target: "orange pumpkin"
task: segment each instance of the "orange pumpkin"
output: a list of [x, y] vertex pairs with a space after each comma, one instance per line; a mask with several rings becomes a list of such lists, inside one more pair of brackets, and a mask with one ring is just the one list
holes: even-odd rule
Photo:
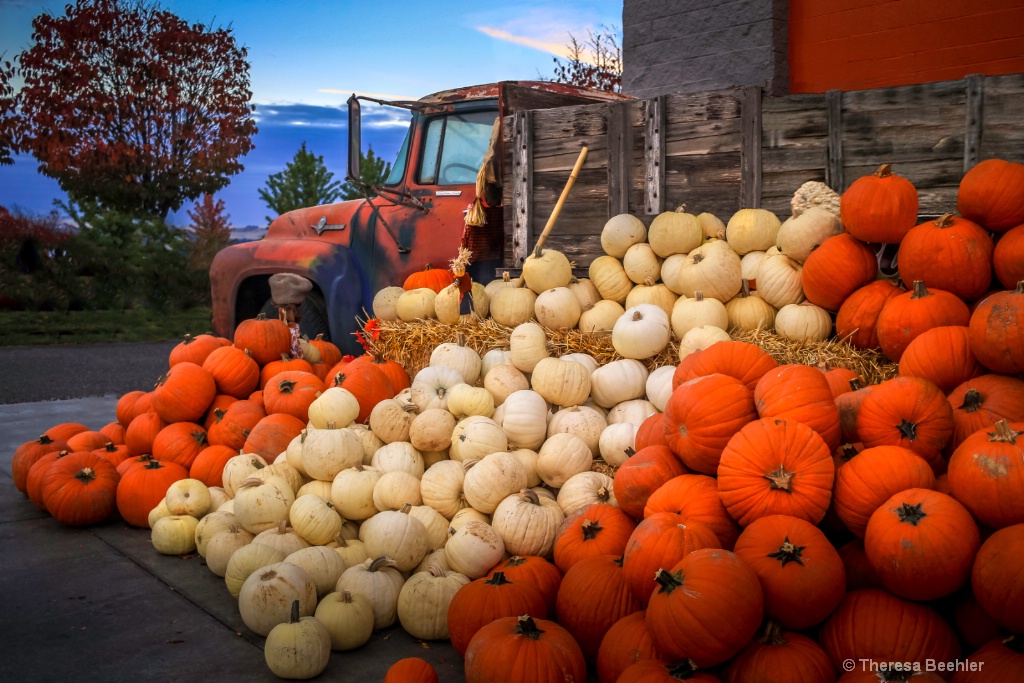
[[838, 311], [846, 299], [856, 291], [874, 280], [878, 269], [876, 254], [865, 244], [849, 234], [843, 233], [826, 238], [807, 258], [800, 272], [802, 288], [808, 301], [829, 311]]
[[259, 386], [260, 370], [258, 363], [254, 360], [248, 352], [233, 346], [224, 346], [211, 352], [204, 362], [202, 367], [214, 378], [218, 392], [240, 399], [245, 399]]
[[270, 464], [286, 449], [291, 440], [305, 428], [306, 424], [294, 416], [286, 413], [272, 413], [261, 419], [252, 429], [247, 437], [242, 449], [246, 453], [254, 453], [260, 455]]
[[997, 374], [983, 374], [968, 380], [958, 386], [949, 393], [947, 399], [953, 409], [954, 431], [947, 448], [952, 453], [964, 440], [979, 430], [984, 429], [990, 430], [1000, 418], [1011, 422], [1024, 421], [1024, 380]]
[[753, 641], [740, 652], [727, 667], [722, 678], [723, 683], [744, 683], [755, 680], [764, 683], [788, 683], [795, 680], [804, 683], [835, 683], [835, 672], [827, 654], [815, 641], [801, 634], [783, 630], [777, 622], [768, 621], [760, 637]]
[[997, 623], [1012, 633], [1024, 633], [1024, 575], [1019, 571], [1021, 559], [1024, 555], [1024, 525], [1016, 524], [993, 532], [978, 551], [971, 572], [971, 588], [980, 605]]
[[150, 462], [128, 469], [123, 475], [117, 487], [116, 498], [117, 508], [123, 519], [129, 524], [134, 526], [148, 528], [149, 524], [149, 513], [163, 500], [170, 485], [179, 480], [188, 478], [188, 471], [180, 465], [152, 460]]
[[956, 672], [952, 679], [953, 683], [1000, 683], [1017, 679], [1024, 668], [1024, 636], [1000, 636], [991, 640], [968, 657], [968, 670]]
[[605, 555], [621, 556], [632, 533], [636, 526], [635, 520], [618, 507], [605, 503], [596, 503], [580, 510], [578, 514], [565, 522], [554, 544], [553, 555], [555, 565], [564, 575], [574, 564], [591, 557]]
[[342, 354], [339, 348], [331, 342], [323, 339], [322, 333], [309, 341], [310, 345], [317, 349], [320, 354], [320, 362], [329, 368], [341, 360]]
[[971, 350], [982, 365], [994, 372], [1011, 375], [1024, 373], [1024, 280], [1018, 282], [1015, 289], [991, 294], [983, 300], [969, 317], [969, 334]]
[[[290, 352], [291, 344], [291, 333], [286, 323], [276, 318], [268, 318], [261, 312], [256, 318], [243, 321], [238, 325], [234, 334], [233, 343], [235, 347], [247, 351], [260, 367]], [[226, 391], [222, 393], [232, 393]]]
[[497, 619], [480, 629], [473, 637], [467, 649], [464, 668], [466, 683], [517, 683], [521, 681], [540, 683], [560, 683], [586, 680], [587, 666], [580, 646], [566, 629], [553, 621], [522, 615]]
[[668, 447], [663, 445], [650, 445], [638, 451], [619, 467], [613, 480], [614, 496], [621, 509], [635, 519], [642, 519], [645, 515], [644, 510], [650, 496], [667, 481], [689, 471]]
[[688, 660], [676, 663], [670, 663], [657, 659], [646, 659], [637, 662], [625, 669], [618, 681], [622, 683], [673, 683], [680, 680], [684, 680], [699, 683], [721, 683], [719, 679], [709, 674], [696, 670], [692, 662]]
[[276, 375], [281, 372], [288, 371], [303, 371], [309, 373], [313, 373], [313, 367], [309, 362], [302, 358], [292, 359], [289, 355], [285, 354], [280, 359], [272, 361], [263, 366], [260, 372], [260, 380], [259, 387], [264, 390], [268, 382]]
[[341, 371], [328, 376], [327, 387], [341, 387], [350, 391], [356, 398], [360, 408], [356, 421], [362, 423], [367, 421], [374, 407], [381, 401], [395, 396], [395, 392], [386, 374], [371, 363], [366, 362], [360, 363], [353, 361], [345, 366]]
[[537, 587], [526, 581], [511, 581], [500, 570], [486, 576], [472, 581], [459, 589], [449, 604], [447, 618], [450, 639], [453, 647], [460, 655], [464, 655], [471, 639], [481, 627], [498, 618], [516, 616], [523, 614], [534, 614], [541, 618], [546, 618], [548, 614], [545, 598]]
[[195, 422], [201, 420], [217, 394], [217, 389], [214, 377], [199, 365], [183, 361], [171, 367], [166, 374], [159, 378], [153, 393], [153, 408], [167, 423], [180, 422]]
[[178, 422], [167, 425], [153, 438], [152, 453], [154, 459], [166, 462], [174, 462], [187, 469], [191, 467], [196, 458], [207, 444], [207, 434], [200, 424], [189, 422]]
[[893, 361], [898, 362], [910, 342], [926, 330], [942, 326], [966, 326], [972, 317], [966, 304], [956, 296], [941, 289], [928, 289], [923, 281], [918, 280], [913, 283], [913, 290], [888, 299], [877, 318], [876, 329], [881, 350]]
[[422, 658], [414, 657], [408, 657], [397, 661], [387, 670], [383, 683], [438, 683], [439, 679], [436, 671], [431, 664]]
[[77, 452], [55, 462], [48, 471], [43, 493], [44, 504], [52, 516], [67, 526], [86, 526], [98, 523], [110, 517], [116, 511], [116, 492], [120, 478], [114, 465], [95, 453]]
[[26, 492], [26, 481], [29, 470], [35, 462], [48, 453], [68, 450], [66, 440], [55, 440], [44, 434], [34, 440], [28, 441], [18, 446], [12, 458], [11, 471], [12, 478], [16, 489], [24, 493]]
[[208, 430], [208, 442], [212, 445], [223, 445], [237, 452], [244, 446], [245, 441], [252, 429], [266, 414], [265, 410], [255, 402], [248, 400], [240, 400], [233, 403], [225, 410], [217, 411], [215, 420]]
[[106, 435], [99, 431], [93, 430], [87, 430], [78, 433], [67, 439], [68, 449], [72, 451], [91, 451], [97, 448], [102, 448], [109, 439]]
[[144, 412], [134, 418], [126, 430], [125, 441], [130, 455], [135, 456], [152, 453], [153, 443], [156, 437], [168, 423], [155, 412]]
[[992, 259], [995, 276], [1005, 289], [1011, 289], [1015, 287], [1016, 283], [1024, 280], [1024, 223], [1010, 230], [1001, 236], [995, 246]]
[[684, 382], [696, 377], [716, 373], [722, 373], [736, 378], [752, 390], [763, 375], [779, 364], [765, 351], [752, 343], [736, 341], [719, 341], [707, 348], [688, 354], [677, 366], [673, 376], [672, 384], [674, 389]]
[[208, 334], [201, 334], [194, 337], [190, 334], [185, 334], [183, 340], [171, 350], [168, 364], [172, 366], [180, 362], [190, 362], [201, 366], [209, 354], [216, 349], [222, 346], [221, 341], [215, 336]]
[[980, 524], [996, 529], [1024, 523], [1024, 422], [1009, 423], [999, 419], [991, 430], [983, 429], [976, 432], [959, 445], [950, 458], [948, 472], [950, 489], [953, 496], [965, 506]]
[[117, 401], [115, 409], [115, 415], [117, 420], [123, 427], [127, 428], [131, 421], [137, 414], [134, 408], [135, 403], [148, 392], [138, 390], [134, 390], [122, 395]]
[[55, 425], [44, 432], [44, 435], [53, 440], [62, 440], [66, 441], [74, 435], [88, 430], [87, 426], [83, 424], [74, 422], [67, 422]]
[[646, 625], [645, 610], [638, 610], [621, 618], [610, 627], [601, 639], [596, 661], [596, 670], [599, 683], [615, 683], [626, 669], [639, 661], [657, 659], [657, 654]]
[[936, 474], [940, 474], [946, 470], [941, 453], [952, 434], [954, 426], [952, 408], [940, 390], [928, 380], [916, 377], [896, 377], [874, 386], [861, 404], [857, 420], [858, 435], [866, 447], [885, 445], [895, 445], [910, 449], [929, 462]]
[[238, 455], [238, 451], [222, 445], [210, 445], [203, 449], [194, 460], [189, 470], [189, 477], [201, 481], [210, 487], [219, 487], [223, 485], [222, 475], [225, 464], [233, 457]]
[[756, 384], [753, 396], [758, 415], [762, 418], [773, 418], [797, 421], [811, 428], [821, 436], [831, 452], [839, 446], [841, 441], [838, 409], [828, 382], [820, 371], [808, 365], [791, 363], [782, 365], [766, 373]]
[[891, 164], [883, 164], [872, 174], [858, 178], [842, 193], [840, 205], [841, 220], [846, 231], [854, 237], [864, 242], [897, 244], [917, 223], [919, 203], [917, 190], [909, 180], [892, 172]]
[[720, 547], [731, 550], [740, 532], [739, 526], [725, 508], [715, 479], [707, 475], [691, 474], [683, 474], [669, 480], [650, 496], [644, 511], [644, 518], [663, 512], [671, 512], [681, 516], [690, 522], [698, 522], [706, 525], [718, 538]]
[[846, 340], [852, 347], [860, 349], [872, 349], [880, 347], [877, 332], [877, 320], [884, 306], [888, 300], [905, 292], [898, 285], [888, 280], [875, 280], [852, 293], [839, 307], [835, 321], [836, 335], [839, 339]]
[[622, 556], [598, 555], [579, 560], [566, 571], [557, 596], [556, 607], [559, 624], [568, 630], [579, 644], [587, 661], [592, 664], [596, 663], [599, 646], [604, 635], [619, 619], [641, 609], [641, 605], [631, 591], [622, 568]]
[[408, 290], [423, 288], [428, 288], [438, 293], [447, 286], [455, 282], [455, 276], [447, 269], [437, 269], [428, 263], [422, 271], [418, 271], [411, 274], [407, 277], [403, 284], [403, 289]]
[[1015, 226], [1024, 223], [1024, 164], [998, 159], [987, 159], [978, 163], [965, 173], [958, 188], [956, 206], [957, 211], [965, 218], [979, 223], [990, 231], [1002, 233]]
[[967, 301], [972, 301], [983, 295], [991, 284], [993, 245], [992, 239], [984, 229], [973, 221], [950, 214], [946, 214], [935, 220], [921, 223], [908, 232], [899, 248], [897, 261], [900, 277], [905, 283], [921, 280], [931, 287], [949, 292]]
[[925, 330], [907, 346], [899, 362], [899, 375], [904, 376], [912, 376], [924, 378], [932, 382], [947, 394], [964, 382], [983, 373], [984, 370], [970, 350], [968, 327], [964, 326], [942, 326]]
[[542, 557], [536, 556], [513, 556], [500, 562], [488, 572], [487, 577], [491, 577], [498, 572], [503, 572], [508, 580], [515, 582], [526, 583], [538, 589], [545, 601], [548, 616], [553, 617], [555, 613], [555, 605], [558, 591], [562, 578], [562, 573], [553, 563]]
[[633, 595], [641, 605], [646, 606], [652, 593], [658, 587], [653, 575], [659, 567], [675, 565], [688, 553], [705, 548], [715, 548], [721, 546], [718, 537], [705, 523], [692, 520], [672, 512], [659, 512], [645, 517], [636, 527], [628, 540], [623, 558], [623, 570]]

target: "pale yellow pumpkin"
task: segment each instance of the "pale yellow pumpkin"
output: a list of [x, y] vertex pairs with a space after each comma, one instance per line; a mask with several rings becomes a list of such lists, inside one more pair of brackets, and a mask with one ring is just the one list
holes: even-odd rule
[[751, 251], [764, 251], [774, 245], [781, 223], [778, 217], [768, 209], [750, 208], [744, 208], [736, 212], [730, 219], [726, 228], [726, 240], [736, 253], [742, 256]]
[[647, 237], [649, 243], [653, 251], [662, 258], [666, 258], [674, 254], [687, 254], [701, 245], [705, 237], [702, 225], [696, 216], [686, 213], [684, 204], [675, 210], [660, 213], [652, 220]]
[[574, 406], [582, 403], [589, 397], [591, 386], [590, 375], [585, 366], [575, 361], [552, 357], [547, 357], [540, 360], [534, 368], [530, 380], [531, 388], [539, 394], [548, 402], [558, 406]]
[[372, 307], [373, 313], [376, 318], [387, 321], [396, 321], [398, 317], [396, 305], [399, 298], [405, 291], [401, 286], [389, 286], [378, 291], [373, 298]]
[[779, 309], [775, 319], [775, 331], [780, 336], [795, 341], [823, 341], [829, 338], [832, 332], [832, 321], [828, 311], [806, 301], [799, 304], [790, 304]]
[[607, 220], [601, 231], [600, 239], [602, 248], [606, 254], [620, 260], [629, 248], [636, 244], [644, 242], [647, 236], [647, 228], [640, 219], [630, 214], [624, 213], [613, 216]]
[[618, 258], [608, 255], [598, 257], [591, 262], [588, 271], [589, 278], [597, 289], [603, 299], [624, 303], [626, 297], [634, 284], [626, 273], [622, 263]]
[[757, 274], [757, 291], [760, 297], [777, 309], [781, 308], [789, 304], [797, 304], [803, 301], [805, 297], [803, 292], [801, 279], [802, 265], [779, 251], [776, 246], [769, 249], [761, 260]]
[[559, 287], [540, 292], [535, 302], [535, 316], [538, 324], [547, 329], [554, 330], [571, 329], [577, 326], [582, 311], [582, 307], [576, 295], [567, 287]]
[[325, 626], [317, 619], [311, 616], [300, 616], [300, 600], [293, 601], [289, 622], [276, 624], [267, 635], [264, 645], [264, 658], [271, 672], [280, 678], [304, 680], [318, 676], [326, 667], [330, 660], [331, 638]]
[[658, 281], [660, 278], [662, 259], [656, 254], [648, 243], [644, 242], [632, 246], [628, 249], [622, 260], [623, 269], [629, 279], [634, 283], [640, 284], [648, 280]]
[[729, 322], [725, 305], [717, 299], [705, 297], [703, 292], [698, 289], [693, 298], [680, 298], [673, 307], [670, 320], [673, 334], [680, 339], [693, 328], [705, 326], [715, 326], [727, 330]]
[[436, 292], [432, 289], [424, 287], [404, 291], [398, 298], [395, 305], [395, 310], [399, 319], [405, 322], [411, 322], [417, 320], [424, 320], [436, 318], [434, 303]]
[[238, 595], [239, 611], [243, 622], [250, 630], [259, 635], [267, 636], [276, 625], [286, 623], [292, 613], [292, 603], [297, 600], [299, 604], [298, 611], [303, 616], [310, 616], [314, 613], [317, 602], [316, 588], [312, 579], [304, 569], [286, 562], [280, 562], [259, 568], [248, 576], [242, 586]]
[[608, 335], [614, 327], [615, 322], [624, 314], [625, 309], [619, 302], [606, 299], [603, 299], [582, 312], [578, 325], [581, 332], [597, 335]]

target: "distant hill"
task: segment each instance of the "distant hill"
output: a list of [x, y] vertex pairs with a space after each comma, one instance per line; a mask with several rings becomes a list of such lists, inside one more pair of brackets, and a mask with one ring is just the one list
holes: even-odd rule
[[232, 239], [238, 242], [245, 242], [254, 241], [262, 238], [265, 234], [267, 230], [266, 226], [247, 225], [243, 227], [233, 226], [231, 229]]

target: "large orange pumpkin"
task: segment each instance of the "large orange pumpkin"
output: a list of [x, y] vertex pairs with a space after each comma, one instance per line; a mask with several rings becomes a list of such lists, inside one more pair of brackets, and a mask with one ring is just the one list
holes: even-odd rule
[[1024, 636], [997, 636], [970, 655], [963, 670], [955, 672], [952, 678], [952, 683], [999, 683], [1015, 680], [1024, 668]]
[[716, 534], [705, 523], [689, 519], [675, 512], [659, 512], [645, 517], [637, 526], [629, 538], [623, 558], [623, 570], [633, 595], [645, 607], [657, 585], [654, 579], [654, 574], [660, 566], [673, 566], [687, 554], [696, 550], [719, 547], [720, 542]]
[[171, 367], [166, 374], [159, 378], [153, 393], [153, 408], [167, 423], [182, 422], [196, 422], [201, 420], [217, 394], [217, 389], [214, 377], [200, 366], [191, 362], [183, 361]]
[[190, 422], [178, 422], [166, 425], [156, 436], [152, 445], [152, 454], [154, 459], [166, 462], [174, 462], [187, 469], [191, 467], [196, 458], [207, 444], [207, 432], [198, 424]]
[[681, 384], [696, 377], [716, 373], [721, 373], [737, 378], [752, 390], [763, 375], [779, 364], [765, 351], [752, 343], [731, 340], [717, 342], [709, 347], [692, 353], [683, 358], [674, 372], [672, 382], [673, 390]]
[[398, 660], [387, 670], [383, 683], [438, 683], [439, 679], [436, 671], [432, 665], [424, 659], [416, 657], [409, 657]]
[[822, 520], [829, 506], [834, 476], [834, 466], [830, 450], [817, 432], [797, 421], [777, 418], [763, 418], [747, 425], [731, 439], [723, 453], [718, 475], [718, 489], [722, 501], [731, 516], [743, 527], [759, 518], [768, 515], [783, 514], [798, 517], [816, 525]]
[[114, 465], [95, 453], [77, 452], [55, 462], [48, 471], [43, 494], [45, 507], [55, 519], [68, 526], [86, 526], [98, 523], [110, 517], [116, 511], [116, 492], [120, 478]]
[[1001, 233], [1024, 222], [1024, 164], [998, 159], [988, 159], [980, 162], [965, 173], [958, 188], [956, 206], [958, 212], [964, 217], [980, 224], [990, 231]]
[[564, 574], [575, 564], [587, 558], [604, 555], [621, 556], [632, 533], [636, 526], [636, 522], [633, 518], [618, 507], [605, 503], [595, 503], [584, 508], [573, 517], [565, 522], [554, 544], [553, 557], [555, 565]]
[[135, 456], [152, 453], [153, 443], [156, 437], [168, 423], [154, 411], [148, 411], [140, 414], [133, 419], [126, 429], [125, 442], [130, 455]]
[[604, 635], [620, 618], [639, 610], [642, 606], [631, 591], [622, 568], [622, 558], [610, 555], [599, 555], [580, 560], [566, 571], [557, 596], [556, 607], [559, 624], [566, 628], [580, 645], [586, 660], [592, 664], [596, 663], [599, 646]]
[[411, 274], [407, 277], [403, 284], [403, 289], [410, 290], [421, 288], [428, 288], [438, 293], [447, 286], [451, 284], [455, 281], [454, 275], [450, 270], [434, 268], [429, 262], [422, 271], [418, 271]]
[[128, 469], [123, 475], [117, 488], [116, 499], [118, 511], [126, 522], [134, 526], [148, 528], [149, 524], [149, 513], [163, 500], [170, 485], [179, 480], [188, 478], [188, 471], [180, 465], [153, 460], [147, 463]]
[[900, 276], [905, 284], [921, 280], [929, 287], [947, 291], [967, 301], [975, 300], [987, 291], [991, 282], [993, 245], [992, 239], [984, 229], [973, 221], [950, 214], [946, 214], [935, 220], [921, 223], [909, 231], [900, 245], [898, 253], [898, 267]]
[[889, 591], [901, 597], [921, 601], [934, 600], [951, 594], [967, 581], [980, 541], [980, 534], [977, 525], [966, 508], [950, 496], [936, 491], [918, 488], [901, 491], [889, 498], [872, 514], [865, 531], [864, 542], [868, 559]]
[[568, 631], [555, 622], [526, 615], [496, 619], [480, 629], [473, 637], [466, 651], [464, 668], [466, 683], [518, 683], [525, 680], [534, 683], [561, 683], [586, 680], [587, 666], [580, 646]]
[[526, 583], [537, 588], [545, 600], [548, 617], [554, 617], [557, 594], [562, 578], [562, 572], [551, 562], [541, 556], [519, 556], [515, 555], [500, 562], [488, 572], [487, 577], [491, 577], [499, 571], [504, 573], [507, 579], [514, 582]]
[[1024, 422], [1009, 423], [999, 419], [992, 429], [980, 429], [962, 442], [950, 457], [948, 471], [950, 488], [953, 496], [962, 503], [981, 524], [996, 529], [1024, 523]]
[[302, 358], [292, 359], [289, 355], [285, 354], [279, 359], [270, 362], [263, 366], [260, 372], [260, 380], [259, 387], [265, 390], [267, 383], [276, 375], [281, 372], [288, 371], [303, 371], [309, 373], [313, 373], [313, 367], [309, 362]]
[[722, 548], [731, 550], [740, 532], [739, 526], [726, 509], [720, 496], [716, 480], [710, 476], [690, 473], [677, 476], [666, 482], [650, 496], [644, 510], [644, 518], [663, 512], [675, 513], [690, 521], [703, 523], [717, 536]]
[[17, 490], [24, 493], [26, 489], [26, 481], [29, 470], [37, 460], [48, 453], [67, 450], [67, 443], [63, 440], [55, 440], [44, 434], [34, 440], [28, 441], [20, 445], [16, 450], [12, 458], [11, 471], [13, 482]]
[[180, 362], [190, 362], [201, 366], [209, 354], [214, 350], [222, 347], [221, 341], [215, 336], [208, 334], [202, 334], [195, 336], [186, 333], [183, 340], [171, 350], [168, 364], [172, 366]]
[[971, 349], [981, 364], [994, 372], [1011, 375], [1024, 373], [1024, 280], [1018, 282], [1014, 290], [997, 292], [986, 297], [975, 309], [969, 319], [969, 333]]
[[829, 311], [838, 311], [846, 299], [856, 291], [874, 280], [878, 269], [876, 254], [865, 244], [849, 234], [843, 233], [826, 238], [820, 246], [811, 252], [800, 271], [802, 288], [808, 301]]
[[460, 655], [464, 655], [471, 639], [481, 627], [498, 618], [528, 614], [547, 619], [548, 613], [545, 598], [537, 587], [526, 581], [511, 581], [501, 570], [487, 576], [473, 581], [459, 589], [449, 604], [447, 618], [450, 639], [453, 647]]
[[1010, 230], [1001, 236], [995, 246], [992, 259], [995, 276], [1005, 289], [1011, 289], [1015, 287], [1016, 283], [1024, 280], [1024, 223]]
[[395, 396], [395, 392], [390, 381], [385, 373], [373, 364], [368, 362], [359, 363], [352, 361], [347, 364], [344, 369], [336, 373], [327, 375], [326, 387], [341, 387], [350, 391], [358, 401], [360, 408], [356, 421], [361, 423], [367, 421], [374, 407], [381, 401]]
[[999, 530], [988, 537], [977, 553], [971, 572], [971, 587], [979, 603], [986, 612], [1011, 633], [1024, 633], [1024, 574], [1020, 570], [1020, 562], [1024, 554], [1024, 525], [1016, 524]]
[[211, 352], [204, 362], [202, 367], [214, 378], [218, 393], [229, 395], [239, 399], [245, 399], [259, 386], [260, 369], [258, 364], [248, 352], [233, 346], [224, 346]]
[[326, 389], [324, 383], [311, 372], [299, 370], [286, 370], [273, 376], [263, 390], [264, 408], [268, 414], [273, 413], [285, 413], [293, 416], [302, 421], [308, 421], [308, 407]]
[[877, 332], [877, 320], [885, 304], [889, 299], [902, 294], [904, 290], [890, 280], [875, 280], [852, 293], [841, 305], [835, 319], [836, 337], [847, 341], [851, 346], [860, 349], [872, 349], [880, 347]]
[[658, 654], [670, 661], [691, 660], [701, 668], [723, 663], [738, 653], [756, 633], [763, 617], [763, 595], [756, 573], [733, 553], [717, 549], [702, 549], [689, 554], [671, 568], [659, 568], [656, 577], [659, 587], [652, 595], [646, 613], [646, 621]]
[[722, 678], [722, 683], [747, 683], [754, 680], [763, 683], [789, 683], [794, 680], [803, 683], [835, 683], [835, 672], [827, 654], [815, 641], [801, 634], [783, 630], [777, 622], [768, 621], [761, 636], [750, 643], [729, 663]]
[[808, 426], [820, 435], [830, 450], [835, 450], [840, 445], [841, 439], [838, 410], [830, 387], [823, 374], [814, 367], [790, 362], [769, 371], [757, 382], [753, 397], [758, 415], [762, 418], [773, 418], [796, 421]]
[[925, 330], [907, 346], [899, 362], [899, 375], [921, 377], [932, 382], [947, 394], [962, 383], [985, 372], [970, 350], [968, 327], [964, 326], [942, 326]]
[[123, 427], [127, 428], [133, 418], [138, 414], [135, 408], [135, 403], [148, 392], [140, 390], [135, 390], [127, 393], [121, 396], [116, 403], [115, 412], [116, 419]]
[[925, 459], [939, 475], [946, 470], [941, 453], [952, 434], [954, 426], [952, 408], [940, 390], [928, 380], [916, 377], [896, 377], [874, 386], [861, 404], [857, 420], [858, 434], [864, 446], [895, 445], [910, 449]]
[[646, 625], [644, 610], [639, 610], [621, 618], [610, 627], [601, 639], [596, 662], [596, 669], [599, 683], [615, 683], [626, 669], [639, 661], [657, 659], [657, 654]]
[[262, 366], [290, 352], [291, 344], [291, 333], [286, 323], [276, 318], [268, 318], [261, 312], [256, 318], [242, 321], [236, 329], [233, 340], [234, 346], [243, 350], [247, 350], [258, 365]]
[[243, 446], [243, 452], [261, 455], [270, 465], [286, 449], [291, 440], [305, 428], [305, 423], [294, 416], [286, 413], [274, 413], [262, 418], [251, 430]]
[[873, 174], [857, 178], [841, 196], [840, 208], [842, 225], [851, 235], [864, 242], [897, 244], [913, 228], [917, 221], [919, 204], [917, 190], [909, 180], [892, 172], [891, 164], [882, 164]]
[[720, 679], [710, 674], [697, 670], [691, 661], [687, 660], [675, 663], [670, 663], [657, 659], [645, 659], [636, 662], [623, 671], [617, 683], [674, 683], [681, 680], [690, 681], [696, 683], [720, 683]]
[[226, 410], [220, 411], [215, 415], [215, 420], [208, 429], [208, 440], [211, 445], [224, 445], [237, 452], [242, 448], [251, 430], [266, 414], [265, 410], [255, 402], [247, 400], [240, 400], [231, 404]]
[[913, 290], [887, 300], [877, 318], [876, 331], [880, 347], [890, 360], [898, 362], [912, 340], [928, 329], [941, 326], [965, 326], [971, 319], [971, 314], [965, 302], [955, 295], [940, 289], [928, 289], [922, 280], [913, 282]]
[[613, 481], [614, 495], [621, 509], [638, 521], [644, 517], [644, 510], [650, 496], [667, 481], [689, 471], [668, 447], [663, 445], [651, 445], [638, 451], [619, 467]]
[[238, 451], [222, 445], [210, 445], [203, 449], [194, 460], [189, 470], [189, 477], [201, 481], [210, 487], [219, 487], [223, 485], [223, 470], [227, 461], [239, 454]]
[[752, 568], [757, 575], [764, 595], [765, 617], [777, 621], [784, 629], [803, 630], [822, 622], [838, 605], [846, 591], [845, 569], [838, 552], [820, 529], [805, 520], [784, 515], [770, 515], [756, 520], [744, 529], [737, 540], [734, 549], [735, 554]]

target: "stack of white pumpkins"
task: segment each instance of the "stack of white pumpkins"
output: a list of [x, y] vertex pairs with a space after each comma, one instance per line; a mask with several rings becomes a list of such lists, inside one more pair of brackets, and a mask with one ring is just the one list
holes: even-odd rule
[[[169, 555], [197, 551], [238, 601], [242, 620], [254, 632], [268, 637], [278, 625], [292, 624], [294, 602], [299, 620], [313, 616], [321, 626], [304, 625], [305, 633], [320, 632], [332, 651], [358, 648], [376, 631], [397, 622], [415, 638], [447, 639], [447, 606], [458, 589], [512, 555], [551, 556], [557, 533], [566, 517], [597, 501], [615, 505], [612, 477], [593, 466], [602, 459], [611, 469], [629, 458], [639, 426], [668, 403], [675, 366], [665, 366], [651, 372], [638, 360], [625, 358], [599, 366], [588, 354], [551, 355], [543, 327], [527, 321], [513, 329], [509, 348], [480, 354], [461, 343], [441, 343], [405, 392], [376, 404], [366, 425], [355, 422], [360, 405], [347, 388], [329, 388], [310, 405], [307, 428], [271, 463], [254, 454], [241, 454], [226, 462], [222, 487], [209, 488], [193, 478], [175, 482], [150, 516], [154, 548]], [[267, 662], [276, 674], [302, 678], [316, 669], [293, 648], [266, 648]]]
[[[570, 261], [559, 250], [539, 249], [524, 261], [521, 278], [504, 277], [482, 286], [475, 284], [472, 295], [479, 314], [511, 328], [532, 320], [547, 330], [578, 329], [586, 333], [611, 334], [614, 350], [625, 358], [648, 360], [665, 350], [672, 339], [680, 344], [679, 357], [728, 337], [727, 331], [764, 329], [796, 341], [822, 341], [830, 336], [833, 324], [827, 311], [806, 301], [801, 283], [802, 264], [812, 250], [827, 238], [842, 232], [838, 196], [821, 183], [807, 183], [793, 196], [793, 215], [783, 222], [766, 209], [740, 209], [725, 224], [711, 213], [689, 214], [682, 208], [655, 216], [648, 227], [634, 215], [622, 214], [609, 218], [600, 235], [604, 254], [591, 261], [586, 278], [574, 278]], [[373, 305], [375, 316], [385, 320], [411, 320], [435, 317], [445, 323], [459, 322], [456, 286], [445, 288], [429, 306], [421, 302], [422, 296], [393, 286], [379, 291]]]

